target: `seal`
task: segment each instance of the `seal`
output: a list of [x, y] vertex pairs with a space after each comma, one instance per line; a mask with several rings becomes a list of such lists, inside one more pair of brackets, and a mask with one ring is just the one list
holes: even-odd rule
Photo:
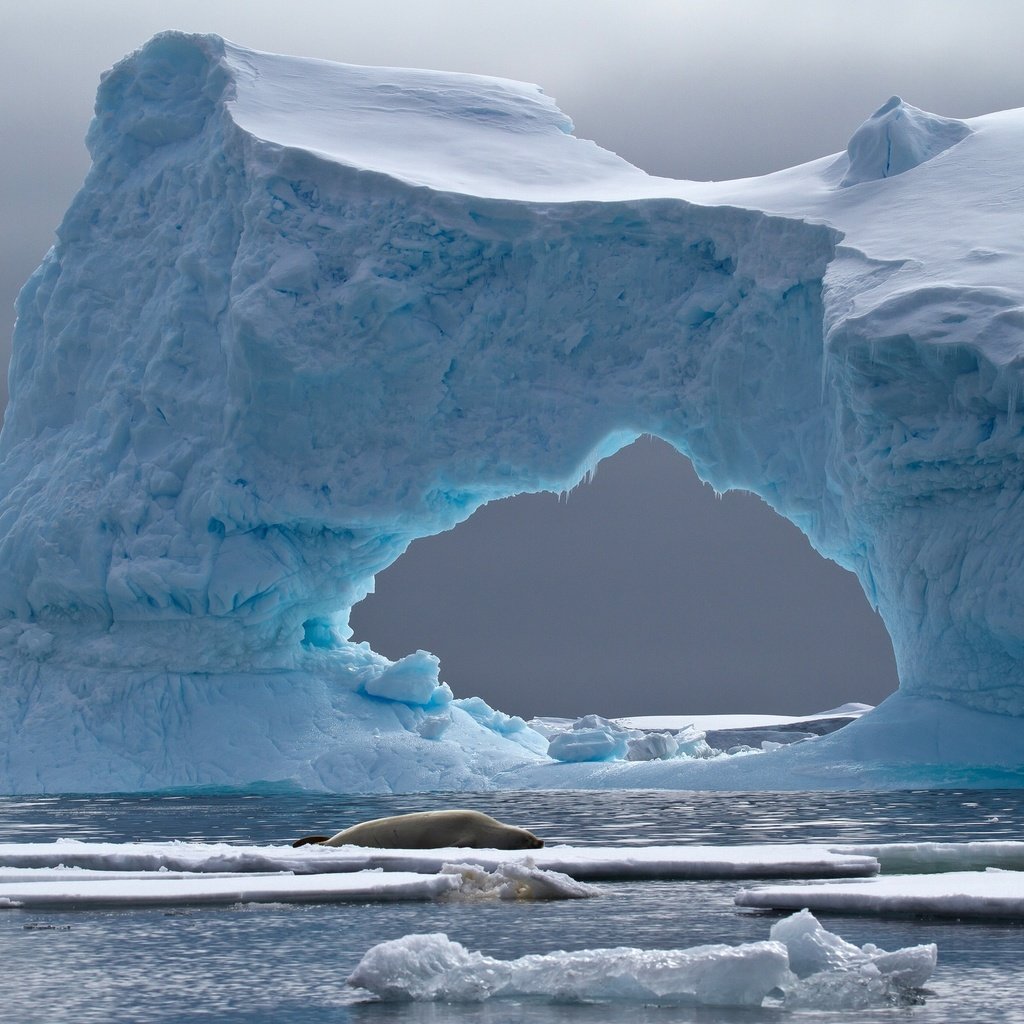
[[455, 810], [419, 812], [365, 821], [330, 836], [308, 836], [293, 842], [293, 847], [315, 844], [335, 847], [350, 845], [378, 848], [407, 849], [427, 849], [453, 847], [508, 850], [533, 849], [543, 847], [543, 841], [529, 831], [502, 822], [484, 813], [472, 810]]

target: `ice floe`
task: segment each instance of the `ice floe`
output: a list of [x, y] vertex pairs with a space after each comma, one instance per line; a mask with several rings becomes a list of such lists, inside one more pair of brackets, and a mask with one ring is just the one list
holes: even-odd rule
[[936, 842], [837, 845], [834, 850], [847, 854], [874, 857], [879, 861], [882, 873], [887, 875], [955, 871], [975, 871], [993, 868], [1024, 871], [1024, 842], [1003, 840], [965, 842]]
[[99, 871], [77, 868], [0, 868], [0, 909], [77, 908], [100, 906], [163, 906], [256, 903], [338, 902], [342, 901], [468, 899], [538, 900], [583, 898], [599, 894], [597, 889], [558, 873], [538, 868], [527, 860], [500, 865], [492, 872], [470, 863], [443, 864], [435, 874], [371, 869], [348, 872], [305, 873], [245, 871], [235, 872]]
[[885, 1007], [919, 1000], [918, 990], [934, 970], [937, 952], [934, 944], [887, 953], [872, 945], [859, 948], [826, 931], [805, 911], [773, 926], [770, 940], [736, 945], [706, 945], [687, 949], [651, 950], [624, 947], [526, 955], [514, 960], [501, 960], [470, 950], [440, 933], [409, 935], [371, 947], [347, 981], [376, 999], [395, 1001], [479, 1002], [496, 997], [537, 997], [559, 1002], [600, 1001], [635, 1001], [651, 1004], [760, 1007], [767, 999], [784, 1006], [825, 1009]]
[[[445, 864], [469, 861], [488, 871], [524, 861], [523, 852], [457, 848], [426, 850], [385, 850], [351, 846], [340, 847], [238, 846], [221, 843], [168, 842], [160, 843], [95, 843], [64, 839], [49, 843], [0, 844], [0, 873], [11, 867], [54, 868], [61, 866], [97, 870], [211, 872], [292, 872], [298, 874], [346, 873], [371, 869], [435, 873]], [[560, 872], [582, 881], [646, 879], [838, 878], [875, 875], [879, 867], [874, 857], [833, 851], [828, 846], [811, 844], [791, 845], [754, 844], [742, 846], [552, 846], [530, 851], [528, 861], [547, 872]]]
[[873, 879], [805, 885], [767, 886], [743, 890], [735, 896], [735, 902], [742, 907], [782, 910], [808, 908], [812, 911], [868, 915], [917, 916], [965, 919], [984, 919], [997, 918], [1024, 920], [1024, 873], [991, 869], [986, 871], [967, 871], [930, 874], [881, 876]]

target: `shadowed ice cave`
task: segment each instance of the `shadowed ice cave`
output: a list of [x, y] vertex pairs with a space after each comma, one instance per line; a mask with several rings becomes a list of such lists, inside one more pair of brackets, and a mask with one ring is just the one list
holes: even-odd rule
[[718, 491], [748, 490], [798, 526], [820, 553], [853, 572], [890, 632], [902, 684], [882, 747], [856, 747], [873, 726], [850, 729], [845, 761], [889, 756], [944, 760], [950, 746], [911, 707], [978, 717], [969, 758], [989, 758], [988, 725], [1012, 734], [1024, 710], [1024, 575], [1020, 574], [1021, 389], [1019, 272], [1006, 241], [1006, 211], [1019, 201], [1017, 120], [953, 123], [892, 100], [857, 132], [848, 152], [759, 181], [701, 185], [653, 178], [571, 133], [571, 122], [534, 86], [464, 75], [351, 67], [250, 52], [218, 38], [165, 33], [103, 77], [88, 138], [93, 166], [58, 231], [57, 242], [19, 296], [9, 407], [0, 441], [0, 746], [6, 790], [132, 789], [267, 782], [330, 789], [474, 788], [523, 763], [544, 761], [537, 734], [479, 702], [454, 702], [432, 655], [420, 650], [395, 663], [348, 639], [348, 613], [413, 540], [448, 530], [496, 497], [573, 488], [598, 461], [646, 433], [665, 439]]

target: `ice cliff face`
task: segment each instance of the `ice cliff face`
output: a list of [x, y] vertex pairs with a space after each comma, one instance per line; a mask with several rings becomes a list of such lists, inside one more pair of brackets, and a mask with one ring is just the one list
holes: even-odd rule
[[[160, 36], [104, 76], [89, 137], [94, 166], [59, 230], [57, 243], [20, 295], [9, 408], [0, 444], [0, 651], [8, 667], [0, 705], [7, 741], [5, 788], [63, 788], [84, 769], [89, 789], [288, 779], [328, 787], [478, 785], [501, 766], [543, 748], [517, 722], [459, 708], [423, 652], [396, 666], [345, 640], [347, 612], [413, 539], [448, 529], [496, 496], [573, 486], [593, 462], [647, 431], [674, 443], [718, 489], [751, 489], [804, 529], [819, 550], [855, 571], [891, 629], [904, 689], [986, 711], [1024, 715], [1020, 516], [1020, 199], [1005, 159], [1024, 127], [1010, 115], [963, 125], [890, 103], [857, 133], [848, 154], [750, 182], [704, 185], [655, 179], [570, 133], [568, 120], [535, 88], [489, 78], [343, 66], [252, 53], [213, 37]], [[63, 775], [39, 761], [39, 742], [70, 747]], [[391, 742], [396, 757], [370, 772], [360, 758]], [[880, 148], [902, 156], [878, 169]]]

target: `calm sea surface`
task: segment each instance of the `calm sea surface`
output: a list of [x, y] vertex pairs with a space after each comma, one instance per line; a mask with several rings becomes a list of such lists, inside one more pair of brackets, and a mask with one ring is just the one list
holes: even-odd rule
[[[622, 1005], [564, 1005], [496, 1000], [476, 1006], [351, 1004], [344, 980], [371, 944], [415, 932], [443, 932], [470, 948], [506, 959], [533, 952], [619, 945], [670, 948], [765, 939], [774, 916], [737, 910], [731, 898], [744, 883], [648, 882], [605, 885], [602, 898], [554, 903], [413, 903], [82, 911], [0, 911], [0, 1020], [15, 1022], [339, 1022], [383, 1024], [394, 1022], [644, 1024], [787, 1021], [997, 1022], [1024, 1022], [1024, 926], [820, 916], [823, 925], [856, 943], [874, 942], [887, 949], [935, 941], [940, 962], [924, 1005], [898, 1009], [831, 1013], [699, 1010]], [[697, 794], [654, 792], [512, 793], [379, 797], [226, 796], [0, 799], [0, 842], [45, 842], [65, 836], [98, 841], [199, 840], [238, 843], [282, 843], [311, 832], [329, 832], [374, 816], [467, 805], [531, 829], [551, 843], [604, 844], [902, 841], [956, 841], [1023, 838], [1024, 790], [863, 794]]]

